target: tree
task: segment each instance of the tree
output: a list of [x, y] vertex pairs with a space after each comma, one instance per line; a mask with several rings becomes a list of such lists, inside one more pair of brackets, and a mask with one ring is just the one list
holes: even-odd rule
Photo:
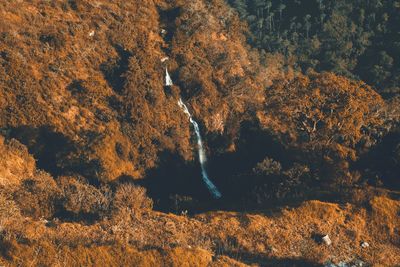
[[309, 39], [309, 32], [311, 27], [311, 23], [310, 21], [311, 15], [307, 14], [304, 18], [304, 26], [306, 30], [306, 38]]
[[286, 7], [287, 6], [281, 3], [278, 7], [278, 11], [280, 15], [280, 21], [282, 21], [282, 13], [283, 11]]

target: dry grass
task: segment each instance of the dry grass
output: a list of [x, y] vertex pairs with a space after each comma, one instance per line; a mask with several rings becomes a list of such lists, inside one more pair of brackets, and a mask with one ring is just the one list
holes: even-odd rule
[[[149, 211], [140, 217], [125, 217], [118, 215], [91, 225], [85, 225], [78, 223], [67, 223], [55, 220], [47, 226], [42, 222], [29, 218], [24, 220], [20, 219], [18, 224], [8, 225], [3, 229], [3, 240], [8, 246], [1, 260], [11, 264], [27, 264], [31, 263], [57, 266], [64, 264], [96, 265], [103, 261], [106, 266], [135, 263], [139, 266], [152, 266], [162, 264], [169, 266], [206, 266], [212, 262], [216, 266], [241, 266], [240, 262], [257, 265], [266, 262], [277, 263], [306, 261], [313, 264], [320, 264], [328, 262], [349, 262], [358, 259], [370, 264], [385, 266], [394, 266], [400, 262], [399, 239], [400, 223], [398, 219], [400, 208], [399, 202], [385, 197], [376, 197], [371, 202], [371, 210], [350, 205], [344, 206], [316, 201], [307, 201], [297, 208], [287, 209], [273, 216], [266, 216], [261, 213], [251, 214], [227, 212], [215, 212], [198, 215], [192, 218], [182, 216], [170, 215]], [[329, 235], [333, 243], [331, 246], [324, 245], [318, 238], [325, 233]], [[370, 248], [361, 248], [361, 242], [369, 242]], [[213, 258], [214, 253], [220, 257]]]

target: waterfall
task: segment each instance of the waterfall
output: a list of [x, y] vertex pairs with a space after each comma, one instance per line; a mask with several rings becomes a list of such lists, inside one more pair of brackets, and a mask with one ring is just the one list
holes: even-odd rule
[[173, 84], [172, 80], [168, 72], [168, 71], [166, 67], [165, 80], [165, 86], [172, 86]]
[[[209, 179], [208, 174], [206, 170], [206, 165], [207, 159], [203, 145], [199, 127], [198, 124], [193, 118], [187, 107], [183, 102], [181, 98], [180, 98], [178, 102], [179, 105], [187, 116], [188, 116], [190, 121], [194, 128], [196, 133], [198, 149], [199, 161], [200, 162], [202, 178], [206, 185], [209, 190], [215, 199], [221, 198], [221, 194], [211, 180]], [[166, 67], [165, 72], [165, 86], [172, 86], [173, 84], [172, 80], [168, 72], [168, 70]]]
[[206, 170], [206, 165], [207, 159], [203, 145], [199, 127], [198, 124], [193, 118], [187, 107], [183, 102], [181, 98], [180, 98], [178, 102], [179, 105], [187, 115], [189, 119], [195, 130], [196, 135], [197, 139], [198, 150], [199, 160], [201, 166], [201, 170], [202, 178], [210, 192], [212, 193], [213, 197], [217, 199], [221, 198], [221, 194], [211, 180], [209, 179], [208, 174]]

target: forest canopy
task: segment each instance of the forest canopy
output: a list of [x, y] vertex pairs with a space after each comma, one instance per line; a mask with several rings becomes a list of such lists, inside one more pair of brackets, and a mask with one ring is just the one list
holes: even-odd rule
[[400, 20], [398, 13], [400, 9], [400, 1], [370, 0], [340, 0], [334, 1], [318, 0], [229, 0], [230, 4], [239, 12], [241, 18], [247, 21], [250, 30], [249, 43], [263, 51], [283, 54], [291, 66], [306, 73], [311, 70], [320, 71], [330, 71], [355, 79], [360, 79], [372, 86], [385, 97], [391, 97], [400, 94], [400, 34], [399, 30]]

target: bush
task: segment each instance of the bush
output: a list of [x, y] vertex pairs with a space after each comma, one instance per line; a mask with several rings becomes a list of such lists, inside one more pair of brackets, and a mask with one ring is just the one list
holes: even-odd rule
[[255, 168], [253, 168], [253, 171], [255, 174], [268, 176], [269, 175], [278, 175], [281, 171], [282, 168], [280, 163], [272, 159], [267, 157], [261, 162], [257, 164]]
[[286, 198], [294, 198], [303, 196], [306, 190], [310, 187], [313, 180], [313, 177], [308, 166], [297, 163], [294, 163], [289, 169], [283, 169], [280, 163], [268, 158], [257, 164], [253, 171], [256, 175], [254, 185], [251, 191], [251, 197], [256, 203], [261, 204], [271, 200], [280, 200]]
[[117, 212], [121, 212], [127, 211], [132, 213], [138, 215], [143, 211], [151, 210], [153, 206], [153, 203], [151, 199], [147, 197], [146, 193], [146, 189], [130, 184], [121, 184], [116, 190], [113, 201], [113, 209]]
[[4, 222], [9, 219], [12, 218], [19, 217], [20, 215], [20, 210], [14, 201], [9, 199], [5, 194], [1, 193], [0, 194], [0, 233]]
[[101, 217], [107, 214], [109, 210], [111, 195], [109, 188], [105, 187], [99, 189], [89, 184], [82, 179], [77, 178], [73, 177], [61, 177], [59, 181], [63, 196], [62, 201], [62, 207], [66, 210], [64, 211], [70, 212], [78, 216], [83, 215], [92, 215]]
[[33, 157], [29, 154], [27, 148], [16, 140], [12, 139], [7, 140], [2, 136], [0, 136], [0, 153], [2, 156], [0, 160], [0, 184], [6, 186], [15, 185], [19, 185], [23, 178], [32, 176], [34, 174], [35, 166], [35, 161]]
[[36, 218], [51, 218], [56, 211], [57, 204], [61, 196], [61, 193], [55, 182], [52, 177], [48, 174], [44, 172], [37, 172], [33, 178], [28, 179], [24, 180], [21, 185], [14, 194], [14, 201], [17, 203], [23, 214]]

